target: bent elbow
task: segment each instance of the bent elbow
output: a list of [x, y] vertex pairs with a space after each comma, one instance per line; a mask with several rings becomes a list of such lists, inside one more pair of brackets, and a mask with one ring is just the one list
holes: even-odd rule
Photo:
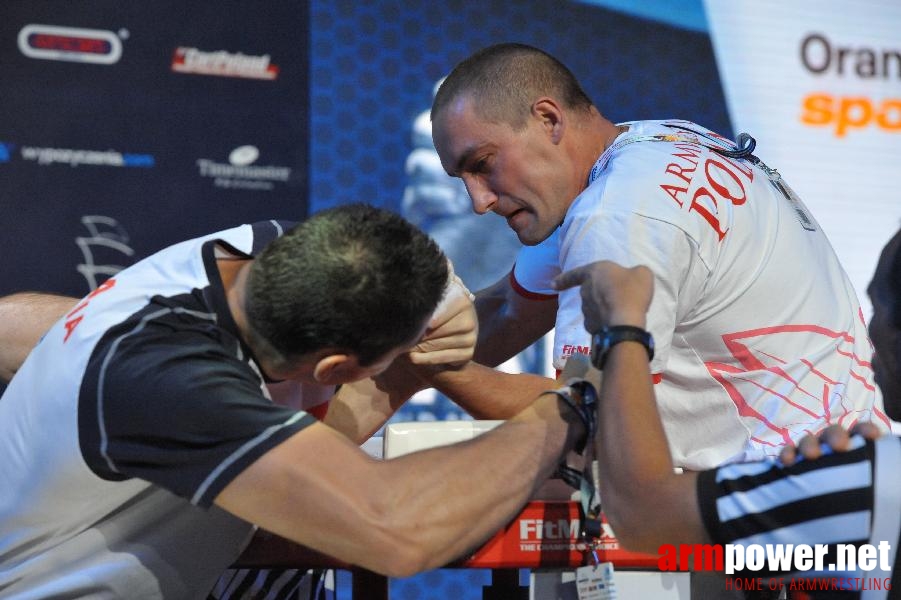
[[361, 565], [371, 570], [391, 578], [407, 578], [418, 574], [431, 568], [428, 553], [421, 549], [399, 540], [386, 543], [373, 554], [371, 565]]
[[642, 552], [646, 550], [642, 532], [635, 519], [623, 519], [618, 516], [612, 515], [605, 510], [605, 514], [609, 525], [619, 545], [626, 550], [637, 552]]
[[390, 564], [386, 565], [385, 575], [394, 578], [408, 578], [428, 570], [428, 559], [423, 555], [419, 555], [409, 552], [398, 553], [388, 561]]
[[657, 520], [662, 516], [660, 507], [651, 505], [646, 498], [626, 498], [620, 497], [613, 501], [609, 501], [605, 498], [603, 504], [603, 509], [608, 523], [620, 545], [625, 549], [636, 552], [656, 553], [660, 545], [666, 542], [660, 534], [660, 529], [657, 525]]
[[366, 544], [367, 550], [358, 564], [367, 569], [386, 576], [396, 578], [410, 577], [430, 568], [430, 559], [434, 553], [430, 553], [424, 543], [421, 531], [413, 530], [408, 526], [406, 518], [402, 518], [392, 502], [378, 502], [376, 498], [370, 498], [371, 502], [360, 514], [361, 530], [366, 532]]

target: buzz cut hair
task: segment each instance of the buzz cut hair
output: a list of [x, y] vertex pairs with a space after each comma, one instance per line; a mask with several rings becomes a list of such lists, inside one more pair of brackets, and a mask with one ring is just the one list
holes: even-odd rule
[[441, 85], [435, 95], [430, 115], [433, 120], [454, 101], [462, 97], [473, 99], [475, 112], [480, 118], [492, 123], [505, 123], [518, 130], [525, 126], [533, 103], [538, 97], [547, 96], [560, 100], [566, 109], [589, 111], [593, 104], [573, 73], [560, 61], [543, 50], [520, 43], [503, 43], [484, 48], [457, 64]]

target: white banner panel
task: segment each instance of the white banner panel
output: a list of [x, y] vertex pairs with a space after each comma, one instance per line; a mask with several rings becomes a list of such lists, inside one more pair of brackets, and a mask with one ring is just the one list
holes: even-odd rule
[[763, 0], [747, 1], [705, 0], [710, 33], [735, 132], [748, 132], [758, 140], [757, 156], [780, 172], [810, 208], [829, 237], [858, 292], [867, 320], [872, 310], [865, 291], [882, 247], [901, 225], [901, 2], [894, 0]]

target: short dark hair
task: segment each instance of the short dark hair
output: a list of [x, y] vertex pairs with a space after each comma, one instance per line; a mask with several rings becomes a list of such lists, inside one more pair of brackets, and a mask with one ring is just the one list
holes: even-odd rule
[[254, 260], [249, 273], [245, 303], [245, 310], [250, 328], [280, 355], [279, 360], [291, 360], [323, 348], [333, 348], [356, 355], [362, 366], [370, 364], [391, 350], [411, 341], [441, 301], [448, 277], [447, 261], [438, 246], [424, 233], [395, 213], [363, 204], [349, 204], [319, 212], [275, 240]]
[[549, 95], [561, 100], [566, 108], [588, 110], [593, 104], [573, 73], [561, 62], [546, 52], [528, 45], [513, 43], [502, 43], [482, 49], [461, 62], [453, 69], [436, 92], [431, 111], [432, 120], [456, 98], [469, 94], [475, 101], [475, 110], [480, 117], [490, 122], [506, 123], [517, 129], [524, 126], [533, 102], [538, 96]]

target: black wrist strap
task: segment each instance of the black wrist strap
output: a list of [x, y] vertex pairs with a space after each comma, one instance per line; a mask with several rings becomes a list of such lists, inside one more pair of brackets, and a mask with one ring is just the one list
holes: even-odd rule
[[[587, 443], [594, 438], [597, 427], [597, 395], [595, 389], [587, 380], [573, 380], [570, 384], [557, 389], [544, 392], [554, 394], [566, 403], [575, 414], [581, 419], [586, 433], [584, 438], [577, 443], [575, 449], [579, 454], [583, 451]], [[573, 391], [577, 394], [579, 399], [573, 398]]]
[[654, 356], [654, 341], [652, 335], [643, 328], [627, 325], [604, 326], [592, 336], [592, 346], [591, 357], [592, 363], [597, 369], [602, 370], [606, 362], [609, 351], [618, 343], [626, 341], [634, 341], [642, 344], [646, 349], [649, 362]]
[[568, 466], [564, 459], [553, 474], [580, 492], [580, 509], [583, 516], [582, 522], [587, 523], [598, 516], [600, 509], [600, 500], [597, 493], [593, 470], [594, 460], [593, 442], [597, 428], [597, 392], [591, 383], [583, 379], [573, 379], [564, 387], [546, 392], [555, 394], [569, 406], [582, 420], [586, 433], [585, 437], [577, 444], [575, 451], [582, 455], [584, 460], [584, 469], [580, 471]]

